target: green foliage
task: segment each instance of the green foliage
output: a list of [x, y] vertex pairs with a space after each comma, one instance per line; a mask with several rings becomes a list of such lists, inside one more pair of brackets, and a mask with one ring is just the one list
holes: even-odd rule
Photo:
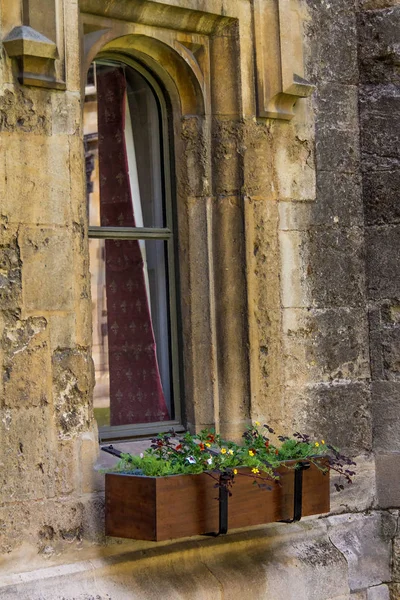
[[[355, 472], [347, 468], [356, 464], [323, 440], [314, 441], [307, 435], [295, 432], [292, 437], [277, 436], [272, 428], [267, 425], [262, 426], [257, 422], [244, 432], [242, 444], [224, 440], [212, 430], [204, 430], [196, 435], [186, 433], [180, 437], [172, 431], [166, 434], [161, 434], [152, 440], [151, 447], [139, 456], [124, 454], [112, 471], [122, 473], [138, 474], [155, 477], [183, 474], [196, 474], [204, 472], [212, 472], [226, 475], [232, 479], [239, 473], [239, 468], [248, 467], [256, 483], [262, 481], [279, 479], [276, 470], [285, 461], [294, 461], [285, 465], [289, 468], [296, 468], [302, 460], [306, 460], [315, 464], [324, 471], [329, 468], [338, 472], [350, 483]], [[322, 465], [320, 456], [327, 458]], [[339, 483], [336, 489], [343, 489], [343, 485]]]

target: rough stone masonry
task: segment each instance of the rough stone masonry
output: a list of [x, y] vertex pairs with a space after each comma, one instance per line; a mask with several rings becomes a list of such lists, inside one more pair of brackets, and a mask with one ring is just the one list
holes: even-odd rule
[[[0, 61], [0, 317], [0, 600], [74, 600], [189, 599], [346, 600], [400, 600], [400, 219], [399, 198], [400, 168], [400, 3], [396, 0], [143, 0], [113, 2], [89, 0], [0, 0], [0, 29], [3, 42], [14, 27], [25, 25], [45, 34], [57, 48], [53, 83], [43, 57], [14, 58], [2, 43]], [[359, 470], [354, 485], [338, 495], [332, 487], [332, 514], [291, 525], [276, 524], [219, 538], [160, 543], [114, 540], [103, 536], [104, 480], [93, 468], [98, 456], [97, 428], [93, 416], [94, 371], [91, 355], [91, 309], [82, 116], [85, 72], [91, 60], [103, 50], [142, 61], [162, 83], [171, 105], [176, 210], [178, 223], [185, 394], [184, 424], [193, 430], [214, 425], [226, 435], [236, 436], [251, 419], [267, 422], [283, 433], [297, 429], [328, 439], [355, 458]], [[256, 44], [255, 25], [263, 15], [289, 6], [298, 28], [285, 31], [267, 18], [265, 30], [304, 54], [304, 78], [316, 87], [313, 94], [296, 102], [293, 119], [259, 117], [261, 101], [257, 94], [261, 45]], [[22, 69], [44, 70], [48, 81], [42, 87], [20, 83]], [[266, 53], [264, 73], [275, 73], [288, 59], [282, 42], [279, 56]]]

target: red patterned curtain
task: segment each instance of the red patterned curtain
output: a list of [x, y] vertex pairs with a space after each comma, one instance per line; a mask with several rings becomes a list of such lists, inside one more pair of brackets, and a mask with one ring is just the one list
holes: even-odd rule
[[[110, 386], [110, 426], [170, 420], [162, 388], [156, 353], [156, 347], [145, 281], [143, 258], [138, 241], [105, 240], [105, 259]], [[119, 68], [110, 68], [102, 72], [99, 68], [97, 76], [100, 189], [101, 225], [136, 227], [131, 193], [125, 137], [126, 82], [123, 70]]]

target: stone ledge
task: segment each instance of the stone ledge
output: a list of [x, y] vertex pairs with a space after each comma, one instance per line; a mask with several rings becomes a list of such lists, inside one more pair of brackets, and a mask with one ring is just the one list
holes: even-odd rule
[[162, 588], [164, 599], [191, 598], [217, 600], [227, 597], [234, 600], [250, 593], [253, 600], [269, 597], [275, 600], [323, 600], [331, 598], [332, 588], [341, 596], [349, 595], [347, 564], [342, 554], [329, 540], [325, 520], [308, 519], [301, 523], [291, 525], [277, 524], [263, 528], [228, 535], [223, 538], [199, 538], [163, 544], [149, 544], [145, 547], [123, 551], [118, 554], [103, 556], [104, 548], [93, 547], [80, 562], [57, 565], [17, 574], [4, 575], [0, 583], [0, 596], [2, 600], [18, 599], [23, 600], [84, 600], [95, 597], [105, 600], [158, 599]]

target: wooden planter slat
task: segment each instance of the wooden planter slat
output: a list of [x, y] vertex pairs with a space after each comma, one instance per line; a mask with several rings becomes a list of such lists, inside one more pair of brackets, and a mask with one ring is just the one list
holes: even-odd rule
[[[135, 539], [160, 541], [219, 531], [219, 509], [217, 481], [206, 473], [198, 475], [179, 475], [156, 478], [121, 474], [106, 473], [106, 535]], [[236, 476], [231, 489], [233, 495], [229, 498], [228, 521], [229, 529], [239, 528], [291, 519], [294, 511], [294, 470], [281, 467], [277, 470], [280, 474], [279, 483], [272, 483], [272, 491], [265, 490], [254, 484], [250, 469], [240, 469], [241, 474]], [[325, 474], [313, 464], [303, 474], [303, 493], [302, 512], [304, 516], [329, 512], [330, 508], [329, 483], [329, 473]]]

